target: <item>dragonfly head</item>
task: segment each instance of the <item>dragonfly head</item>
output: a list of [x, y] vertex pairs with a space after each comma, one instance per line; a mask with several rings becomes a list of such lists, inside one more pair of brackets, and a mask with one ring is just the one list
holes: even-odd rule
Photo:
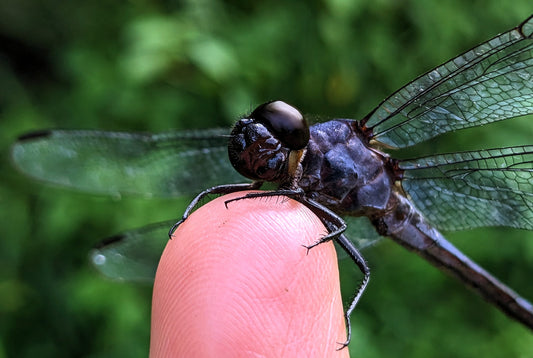
[[249, 116], [238, 121], [232, 130], [228, 148], [229, 157], [234, 168], [241, 174], [253, 180], [275, 182], [283, 182], [288, 180], [294, 175], [295, 167], [300, 163], [291, 163], [291, 158], [301, 158], [302, 154], [297, 156], [292, 153], [302, 153], [309, 141], [309, 127], [306, 120], [297, 109], [281, 101], [273, 101], [260, 105]]

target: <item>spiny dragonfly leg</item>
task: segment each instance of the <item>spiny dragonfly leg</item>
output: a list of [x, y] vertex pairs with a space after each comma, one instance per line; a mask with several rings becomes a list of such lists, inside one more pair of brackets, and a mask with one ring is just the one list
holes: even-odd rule
[[301, 203], [303, 203], [319, 218], [327, 229], [328, 233], [317, 241], [309, 246], [304, 246], [309, 250], [316, 246], [329, 241], [335, 239], [341, 235], [346, 229], [346, 224], [342, 218], [338, 215], [324, 206], [310, 199], [307, 199]]
[[226, 208], [230, 202], [241, 200], [255, 198], [271, 197], [278, 196], [285, 196], [295, 200], [304, 204], [307, 203], [302, 199], [304, 194], [303, 190], [299, 188], [295, 189], [296, 190], [290, 189], [280, 189], [276, 190], [259, 192], [255, 193], [248, 193], [245, 195], [225, 201]]
[[321, 220], [328, 229], [328, 234], [310, 246], [306, 246], [308, 250], [320, 244], [334, 239], [343, 249], [357, 266], [363, 275], [363, 278], [354, 297], [344, 314], [346, 324], [347, 338], [345, 342], [338, 342], [341, 346], [336, 350], [340, 350], [348, 345], [351, 339], [351, 330], [350, 317], [365, 289], [369, 281], [370, 275], [370, 270], [364, 259], [352, 242], [343, 234], [347, 226], [342, 218], [322, 205], [311, 200], [307, 199], [306, 204]]
[[336, 238], [336, 241], [344, 250], [356, 264], [364, 276], [358, 288], [356, 293], [349, 306], [344, 313], [347, 331], [347, 338], [345, 342], [338, 342], [341, 346], [336, 350], [341, 350], [349, 344], [351, 339], [351, 328], [350, 317], [367, 286], [370, 278], [370, 270], [365, 260], [353, 244], [345, 235], [342, 234]]
[[255, 182], [251, 183], [229, 184], [216, 186], [203, 191], [194, 198], [187, 207], [181, 219], [172, 226], [168, 234], [171, 240], [173, 234], [179, 225], [185, 221], [190, 214], [196, 207], [201, 200], [207, 196], [213, 194], [222, 195], [229, 194], [235, 192], [247, 190], [251, 190], [258, 189], [262, 184], [262, 182]]
[[[244, 196], [225, 201], [226, 207], [229, 202], [245, 199], [278, 196], [286, 196], [300, 202], [310, 209], [322, 222], [326, 227], [329, 233], [310, 246], [305, 246], [308, 250], [322, 243], [332, 240], [336, 241], [356, 264], [364, 276], [358, 289], [348, 308], [344, 314], [346, 324], [347, 338], [345, 342], [338, 342], [341, 346], [336, 350], [340, 350], [348, 345], [351, 339], [351, 330], [350, 317], [365, 289], [369, 281], [370, 275], [370, 271], [364, 259], [354, 245], [342, 234], [346, 230], [346, 225], [342, 218], [324, 206], [312, 200], [305, 198], [301, 189], [283, 189], [279, 190], [255, 193], [249, 193]], [[259, 188], [262, 183], [253, 183], [251, 184], [241, 184], [217, 186], [207, 190], [198, 195], [188, 206], [182, 218], [171, 230], [171, 234], [178, 225], [184, 221], [202, 198], [210, 194], [227, 194], [233, 192], [245, 190], [251, 190]]]

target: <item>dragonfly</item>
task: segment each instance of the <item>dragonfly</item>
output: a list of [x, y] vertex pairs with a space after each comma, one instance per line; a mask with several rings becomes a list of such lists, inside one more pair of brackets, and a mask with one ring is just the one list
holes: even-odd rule
[[533, 144], [517, 146], [438, 154], [410, 159], [395, 159], [402, 150], [446, 133], [526, 115], [533, 113], [533, 15], [518, 26], [483, 43], [416, 78], [384, 100], [363, 119], [335, 119], [310, 125], [296, 108], [281, 101], [272, 101], [259, 106], [248, 116], [239, 120], [230, 133], [224, 129], [167, 132], [159, 134], [81, 130], [43, 130], [22, 135], [12, 147], [11, 154], [14, 164], [24, 174], [42, 181], [87, 192], [116, 196], [129, 195], [176, 197], [200, 192], [176, 224], [175, 219], [124, 232], [104, 240], [91, 254], [92, 261], [101, 272], [110, 277], [123, 280], [153, 280], [159, 259], [168, 239], [167, 232], [172, 232], [207, 195], [261, 188], [264, 183], [276, 183], [277, 189], [243, 197], [286, 195], [304, 203], [323, 220], [329, 233], [316, 244], [333, 239], [344, 249], [364, 274], [360, 288], [345, 313], [349, 343], [350, 333], [350, 315], [368, 282], [369, 270], [359, 251], [371, 245], [382, 237], [388, 237], [455, 277], [512, 318], [533, 329], [533, 306], [449, 243], [440, 231], [454, 231], [486, 226], [503, 226], [533, 231]]

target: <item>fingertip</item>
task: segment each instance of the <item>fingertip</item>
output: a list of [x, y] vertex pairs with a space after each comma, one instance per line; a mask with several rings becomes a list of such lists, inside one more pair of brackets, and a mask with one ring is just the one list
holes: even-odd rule
[[306, 207], [292, 200], [281, 200], [277, 197], [232, 201], [226, 210], [224, 203], [230, 197], [243, 196], [243, 192], [215, 199], [194, 213], [175, 231], [174, 240], [170, 240], [161, 259], [156, 278], [153, 298], [151, 352], [152, 357], [171, 356], [206, 357], [210, 356], [260, 354], [267, 356], [300, 356], [306, 351], [310, 356], [331, 351], [327, 356], [346, 356], [347, 348], [337, 352], [338, 344], [346, 339], [335, 250], [331, 243], [319, 245], [308, 253], [302, 245], [309, 245], [323, 236], [325, 229], [319, 219]]

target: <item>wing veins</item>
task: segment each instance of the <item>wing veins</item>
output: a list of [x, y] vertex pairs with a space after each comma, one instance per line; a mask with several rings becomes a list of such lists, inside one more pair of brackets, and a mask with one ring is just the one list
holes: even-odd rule
[[[503, 76], [506, 76], [516, 71], [523, 69], [531, 68], [533, 66], [525, 66], [521, 68], [514, 68], [507, 66], [508, 70], [505, 72], [494, 70], [488, 71], [488, 68], [492, 67], [497, 63], [507, 57], [503, 56], [492, 63], [477, 76], [468, 81], [461, 84], [433, 97], [429, 98], [415, 107], [405, 115], [406, 119], [397, 123], [392, 126], [373, 134], [373, 138], [391, 131], [423, 116], [429, 113], [445, 100], [449, 98], [454, 94], [484, 83], [488, 81], [492, 81]], [[428, 94], [431, 90], [441, 85], [443, 80], [448, 80], [470, 69], [465, 67], [460, 71], [452, 75], [446, 76], [442, 80], [435, 83], [419, 94], [413, 97], [395, 111], [390, 114], [384, 119], [377, 123], [374, 127], [393, 117], [413, 104], [421, 97]], [[435, 101], [440, 98], [444, 99], [433, 106], [424, 106], [426, 103]], [[421, 108], [425, 108], [425, 111], [418, 113], [413, 117], [409, 114]], [[456, 104], [456, 108], [460, 110], [464, 120], [466, 117], [460, 106]], [[514, 52], [509, 55], [515, 55], [518, 53]], [[452, 97], [451, 99], [455, 101]], [[521, 49], [525, 50], [526, 48]]]
[[[395, 110], [372, 126], [372, 128], [377, 126], [399, 113], [407, 107], [415, 102], [422, 96], [426, 95], [430, 91], [446, 82], [451, 78], [455, 77], [459, 74], [463, 73], [483, 61], [489, 58], [500, 51], [522, 41], [528, 37], [521, 37], [512, 42], [503, 43], [496, 47], [493, 47], [482, 56], [480, 56], [468, 62], [464, 65], [454, 70], [444, 77], [433, 83], [425, 90], [410, 98], [407, 102], [400, 106]], [[418, 80], [458, 58], [460, 58], [474, 49], [473, 48], [466, 51], [452, 59], [443, 63], [442, 64], [418, 77], [387, 98], [382, 104], [386, 103], [388, 99], [398, 93], [403, 89], [418, 81]], [[504, 33], [493, 38], [475, 47], [475, 48], [484, 45], [497, 38], [507, 33]], [[386, 133], [385, 132], [379, 132], [379, 134]]]

